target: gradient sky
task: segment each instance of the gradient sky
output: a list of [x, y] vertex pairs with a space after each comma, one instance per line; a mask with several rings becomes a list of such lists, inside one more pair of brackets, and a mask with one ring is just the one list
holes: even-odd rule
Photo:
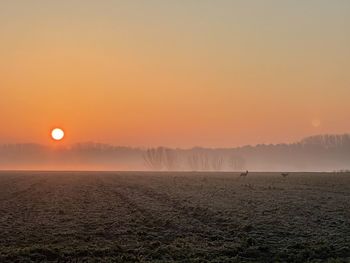
[[51, 128], [57, 126], [64, 128], [67, 135], [65, 143], [89, 141], [135, 146], [222, 146], [227, 147], [247, 144], [288, 142], [295, 141], [305, 136], [322, 133], [344, 133], [350, 131], [350, 33], [350, 1], [344, 0], [273, 1], [195, 0], [180, 1], [176, 0], [123, 1], [111, 0], [62, 0], [58, 1], [36, 0], [1, 0], [0, 8], [0, 143], [15, 143], [32, 142], [45, 144], [52, 143], [48, 136]]

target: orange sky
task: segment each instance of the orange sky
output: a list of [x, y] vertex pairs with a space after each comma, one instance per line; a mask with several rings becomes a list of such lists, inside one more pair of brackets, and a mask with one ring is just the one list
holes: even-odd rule
[[234, 146], [246, 144], [288, 142], [313, 134], [349, 132], [350, 58], [350, 1], [248, 1], [150, 1], [138, 3], [130, 1], [76, 1], [12, 0], [0, 2], [0, 143], [31, 142], [46, 144], [52, 143], [49, 137], [50, 128], [57, 126], [64, 128], [67, 135], [64, 144], [85, 141], [94, 141], [119, 145], [142, 146]]

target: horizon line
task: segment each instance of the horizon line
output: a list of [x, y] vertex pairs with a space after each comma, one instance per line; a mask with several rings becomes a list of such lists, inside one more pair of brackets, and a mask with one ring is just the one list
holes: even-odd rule
[[296, 141], [292, 142], [268, 143], [245, 144], [238, 146], [211, 146], [213, 147], [207, 146], [198, 146], [182, 147], [177, 147], [160, 145], [156, 146], [141, 146], [119, 145], [110, 143], [106, 143], [95, 141], [85, 141], [67, 144], [65, 145], [58, 145], [61, 143], [56, 141], [56, 145], [45, 144], [34, 142], [0, 143], [0, 146], [13, 145], [31, 145], [42, 146], [52, 148], [58, 147], [60, 149], [68, 149], [73, 146], [78, 145], [85, 145], [90, 144], [103, 145], [110, 146], [116, 148], [126, 148], [144, 150], [142, 149], [161, 148], [175, 149], [186, 150], [190, 150], [198, 148], [201, 149], [232, 149], [248, 147], [254, 147], [262, 145], [268, 146], [287, 145], [291, 145], [301, 143], [304, 139], [321, 136], [350, 136], [350, 132], [346, 132], [342, 133], [324, 133], [311, 135], [303, 137]]

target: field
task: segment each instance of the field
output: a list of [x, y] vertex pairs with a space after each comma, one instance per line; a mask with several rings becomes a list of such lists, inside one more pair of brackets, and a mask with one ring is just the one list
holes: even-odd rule
[[236, 173], [208, 173], [76, 172], [0, 172], [0, 262], [39, 262], [43, 261], [60, 262], [306, 262], [350, 262], [350, 174], [303, 173], [294, 173], [285, 178], [276, 173], [255, 173], [242, 178]]

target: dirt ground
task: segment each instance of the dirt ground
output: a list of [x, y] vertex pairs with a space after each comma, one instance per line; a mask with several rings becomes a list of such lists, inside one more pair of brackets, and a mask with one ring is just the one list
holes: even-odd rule
[[0, 172], [0, 262], [211, 262], [350, 262], [350, 174], [294, 173], [285, 178], [276, 173], [257, 173], [242, 177], [235, 173], [195, 173], [89, 172]]

